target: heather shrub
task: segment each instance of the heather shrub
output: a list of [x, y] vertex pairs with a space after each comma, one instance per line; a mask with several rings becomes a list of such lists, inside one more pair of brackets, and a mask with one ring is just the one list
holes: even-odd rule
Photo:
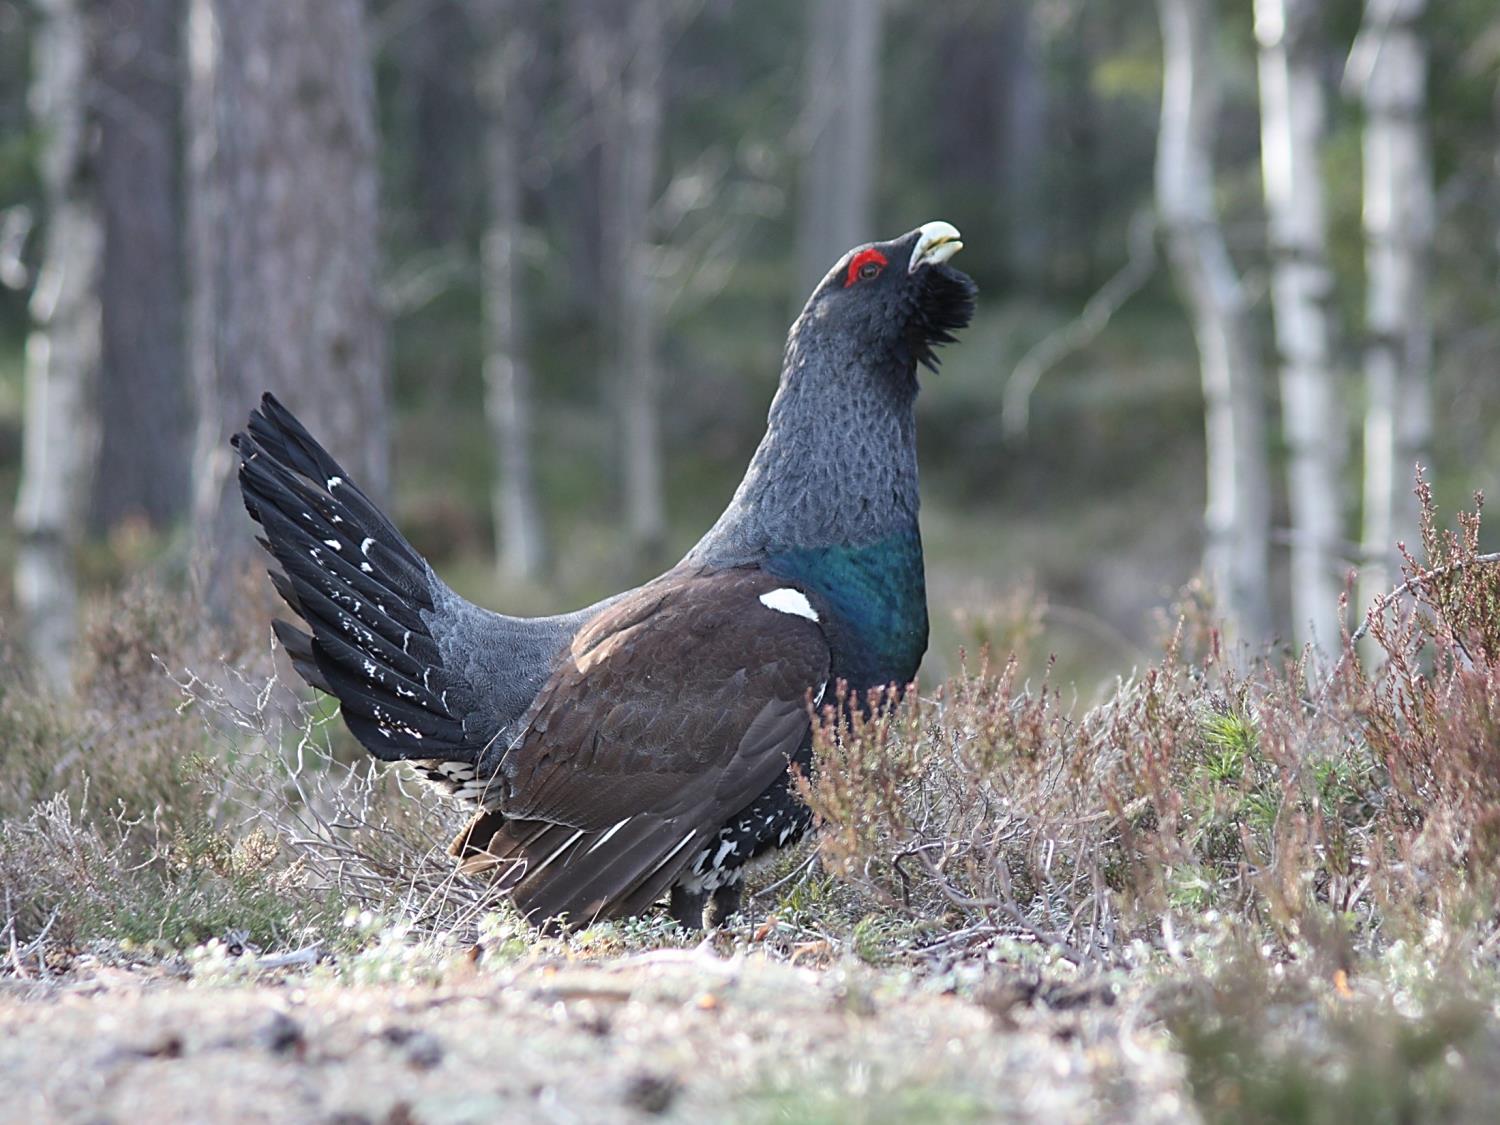
[[[790, 856], [751, 899], [751, 928], [771, 947], [825, 943], [876, 963], [915, 950], [955, 957], [1017, 941], [1085, 966], [1131, 964], [1142, 950], [1200, 957], [1203, 936], [1233, 931], [1248, 947], [1349, 971], [1360, 957], [1440, 933], [1471, 951], [1494, 948], [1495, 872], [1500, 864], [1499, 577], [1493, 557], [1481, 554], [1478, 510], [1439, 532], [1426, 491], [1423, 557], [1407, 559], [1405, 581], [1331, 661], [1233, 660], [1202, 613], [1185, 613], [1153, 665], [1122, 679], [1091, 706], [1063, 694], [1045, 672], [1027, 680], [1023, 657], [979, 660], [933, 694], [838, 726], [829, 707], [816, 740], [817, 768], [802, 788], [821, 820], [821, 872]], [[233, 932], [258, 945], [359, 943], [346, 913], [401, 920], [405, 933], [478, 935], [501, 904], [487, 884], [458, 876], [442, 847], [463, 814], [420, 784], [355, 752], [329, 703], [291, 684], [269, 649], [232, 649], [189, 608], [143, 586], [100, 606], [83, 642], [77, 694], [58, 700], [13, 674], [0, 679], [0, 900], [5, 941], [151, 941], [172, 948]], [[1029, 617], [1019, 629], [991, 623], [990, 632], [1022, 644], [1038, 634]]]
[[1492, 1121], [1500, 1111], [1500, 1044], [1491, 1012], [1495, 1000], [1493, 979], [1476, 978], [1457, 962], [1442, 965], [1446, 979], [1408, 980], [1398, 966], [1375, 966], [1383, 987], [1353, 989], [1339, 977], [1336, 984], [1243, 955], [1189, 992], [1160, 999], [1156, 1006], [1184, 1062], [1188, 1084], [1202, 1119], [1209, 1122], [1330, 1124], [1355, 1121], [1375, 1123]]
[[820, 845], [826, 861], [877, 909], [946, 933], [938, 942], [949, 949], [1020, 936], [1082, 964], [1118, 964], [1142, 947], [1178, 952], [1199, 932], [1229, 926], [1258, 948], [1319, 957], [1332, 969], [1438, 924], [1478, 949], [1495, 930], [1495, 884], [1500, 842], [1500, 565], [1479, 551], [1480, 512], [1464, 513], [1456, 531], [1439, 531], [1423, 484], [1423, 559], [1407, 556], [1404, 582], [1345, 643], [1333, 666], [1267, 657], [1239, 671], [1212, 629], [1178, 627], [1155, 664], [1124, 681], [1092, 707], [1071, 703], [1046, 681], [1023, 683], [1020, 659], [983, 660], [927, 699], [840, 725], [829, 708], [816, 742], [816, 769], [803, 790], [824, 824]]
[[432, 930], [474, 921], [492, 903], [485, 888], [457, 881], [442, 846], [455, 814], [400, 772], [381, 770], [363, 754], [353, 754], [333, 708], [288, 685], [269, 645], [247, 649], [232, 638], [259, 632], [213, 629], [196, 607], [145, 582], [90, 605], [79, 646], [75, 689], [67, 695], [28, 680], [25, 669], [7, 655], [0, 686], [0, 911], [0, 942], [31, 952], [29, 963], [39, 966], [92, 943], [135, 944], [169, 951], [212, 939], [272, 948], [309, 940], [334, 945], [363, 940], [342, 924], [347, 912], [372, 911]]

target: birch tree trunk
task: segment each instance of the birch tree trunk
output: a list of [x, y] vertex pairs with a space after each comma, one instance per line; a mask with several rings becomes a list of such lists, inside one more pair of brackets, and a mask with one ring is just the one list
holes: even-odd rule
[[604, 47], [609, 77], [602, 87], [600, 104], [601, 224], [602, 257], [609, 307], [608, 322], [614, 354], [614, 381], [620, 413], [620, 466], [627, 532], [638, 563], [657, 562], [664, 549], [666, 532], [662, 439], [659, 421], [659, 373], [657, 313], [650, 220], [660, 148], [663, 111], [664, 7], [662, 0], [640, 0], [625, 10], [613, 44]]
[[194, 524], [200, 557], [199, 578], [211, 602], [223, 607], [229, 599], [227, 579], [243, 566], [254, 543], [234, 483], [228, 440], [265, 389], [280, 396], [373, 496], [382, 497], [387, 487], [388, 416], [384, 334], [377, 293], [377, 151], [372, 74], [360, 0], [191, 0], [189, 29], [192, 288], [190, 359], [200, 412], [195, 452]]
[[100, 441], [91, 490], [91, 525], [102, 533], [133, 519], [162, 530], [188, 515], [192, 416], [186, 373], [180, 130], [185, 79], [181, 62], [180, 0], [95, 0], [94, 13], [95, 100], [100, 127], [97, 188], [103, 226], [101, 377], [97, 389]]
[[1279, 358], [1283, 428], [1288, 449], [1288, 492], [1292, 524], [1291, 601], [1295, 642], [1333, 652], [1340, 644], [1338, 545], [1343, 535], [1339, 486], [1343, 432], [1335, 373], [1332, 367], [1330, 309], [1334, 281], [1329, 264], [1325, 200], [1320, 167], [1326, 100], [1318, 71], [1314, 27], [1321, 8], [1315, 0], [1255, 0], [1254, 23], [1259, 49], [1262, 166], [1272, 265], [1271, 293]]
[[808, 9], [810, 22], [805, 63], [801, 139], [806, 148], [800, 192], [798, 245], [799, 285], [793, 301], [797, 309], [838, 258], [852, 246], [875, 239], [873, 207], [877, 165], [879, 77], [882, 24], [882, 0], [813, 0]]
[[488, 216], [481, 249], [485, 342], [484, 369], [487, 413], [495, 459], [491, 491], [497, 555], [501, 572], [509, 578], [529, 579], [538, 576], [544, 559], [544, 541], [536, 498], [532, 454], [531, 391], [518, 306], [517, 247], [522, 234], [522, 186], [520, 173], [523, 127], [529, 118], [523, 78], [524, 64], [535, 49], [534, 10], [525, 0], [493, 0], [485, 7], [485, 52], [477, 85], [484, 114], [484, 139]]
[[1431, 429], [1430, 385], [1432, 330], [1426, 307], [1428, 261], [1434, 225], [1434, 187], [1425, 126], [1427, 65], [1424, 46], [1415, 26], [1426, 0], [1368, 0], [1361, 30], [1349, 60], [1348, 79], [1358, 92], [1364, 111], [1363, 221], [1366, 243], [1366, 307], [1363, 556], [1358, 595], [1365, 610], [1392, 585], [1398, 564], [1397, 542], [1415, 547], [1418, 541], [1418, 508], [1412, 492], [1414, 465], [1426, 455]]
[[1212, 146], [1217, 126], [1216, 68], [1212, 57], [1213, 27], [1208, 0], [1158, 0], [1164, 55], [1163, 95], [1156, 165], [1157, 204], [1177, 285], [1189, 310], [1199, 353], [1205, 401], [1207, 481], [1205, 572], [1232, 641], [1260, 644], [1270, 636], [1268, 573], [1269, 474], [1266, 457], [1262, 375], [1253, 350], [1243, 290], [1226, 246], [1215, 208]]
[[88, 36], [85, 16], [78, 0], [37, 0], [41, 18], [35, 32], [32, 107], [42, 140], [39, 165], [47, 215], [42, 263], [30, 304], [33, 328], [27, 342], [21, 479], [14, 518], [18, 535], [14, 585], [26, 646], [51, 685], [69, 684], [71, 650], [76, 624], [74, 555], [86, 510], [87, 477], [94, 444], [89, 398], [99, 359], [100, 319], [97, 290], [102, 239], [96, 205], [90, 189]]

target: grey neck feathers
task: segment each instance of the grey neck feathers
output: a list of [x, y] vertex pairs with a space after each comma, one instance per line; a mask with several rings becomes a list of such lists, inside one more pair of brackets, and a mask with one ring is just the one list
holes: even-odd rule
[[916, 526], [918, 497], [914, 406], [917, 386], [913, 362], [888, 355], [867, 358], [838, 333], [825, 333], [803, 313], [789, 339], [779, 388], [771, 405], [767, 430], [728, 508], [684, 561], [730, 566], [789, 549], [867, 545]]

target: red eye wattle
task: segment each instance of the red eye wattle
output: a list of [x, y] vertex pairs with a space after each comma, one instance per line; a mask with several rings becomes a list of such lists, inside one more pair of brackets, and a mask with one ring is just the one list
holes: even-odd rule
[[879, 275], [888, 262], [886, 256], [878, 250], [871, 248], [860, 252], [850, 261], [844, 287], [848, 288], [860, 280], [869, 280]]

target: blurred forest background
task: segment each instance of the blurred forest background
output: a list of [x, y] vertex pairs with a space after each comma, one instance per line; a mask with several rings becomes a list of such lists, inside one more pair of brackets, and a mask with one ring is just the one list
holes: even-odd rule
[[1337, 597], [1358, 565], [1357, 606], [1395, 581], [1394, 541], [1413, 537], [1412, 464], [1426, 463], [1446, 510], [1500, 480], [1500, 14], [1492, 0], [979, 0], [638, 0], [287, 0], [0, 0], [0, 616], [7, 645], [30, 652], [53, 687], [64, 683], [78, 619], [138, 583], [198, 594], [225, 619], [246, 595], [237, 574], [258, 565], [225, 444], [261, 391], [273, 390], [301, 415], [460, 593], [512, 613], [569, 609], [649, 576], [681, 555], [725, 504], [761, 432], [788, 324], [815, 280], [850, 246], [944, 218], [964, 232], [961, 266], [982, 285], [979, 319], [925, 384], [920, 417], [933, 644], [924, 677], [954, 670], [956, 653], [1038, 619], [1065, 678], [1084, 685], [1139, 662], [1174, 598], [1201, 572], [1214, 606], [1248, 645], [1335, 640]]

